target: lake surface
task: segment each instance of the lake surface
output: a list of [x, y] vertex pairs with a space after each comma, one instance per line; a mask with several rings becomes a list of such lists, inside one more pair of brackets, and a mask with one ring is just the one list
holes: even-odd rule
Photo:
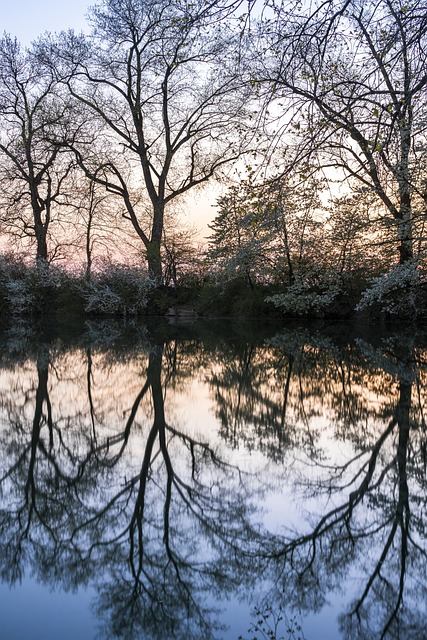
[[427, 422], [427, 332], [402, 327], [382, 332], [345, 325], [285, 325], [270, 327], [247, 323], [144, 324], [99, 321], [77, 326], [37, 327], [21, 322], [0, 330], [0, 638], [10, 640], [123, 638], [128, 639], [329, 639], [426, 638], [427, 568]]

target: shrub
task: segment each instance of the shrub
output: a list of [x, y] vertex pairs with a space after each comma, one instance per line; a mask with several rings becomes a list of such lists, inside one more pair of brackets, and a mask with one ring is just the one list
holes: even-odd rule
[[386, 274], [372, 279], [369, 287], [364, 291], [356, 308], [357, 311], [371, 310], [396, 316], [413, 316], [415, 312], [416, 299], [421, 283], [421, 279], [417, 262], [413, 261], [409, 261], [403, 264], [397, 264]]
[[64, 273], [55, 268], [43, 269], [28, 266], [22, 261], [6, 253], [0, 257], [0, 270], [2, 286], [1, 294], [7, 311], [13, 314], [18, 314], [51, 311], [55, 303], [56, 297], [66, 277]]
[[268, 296], [265, 301], [271, 303], [286, 314], [300, 316], [317, 315], [322, 315], [332, 310], [333, 305], [343, 293], [343, 280], [340, 274], [333, 271], [329, 271], [323, 274], [309, 272], [302, 274], [296, 274], [294, 283], [288, 287], [285, 292]]
[[101, 272], [97, 274], [90, 280], [80, 282], [80, 291], [85, 303], [85, 313], [100, 314], [115, 314], [134, 315], [144, 310], [147, 306], [149, 294], [156, 286], [155, 282], [145, 271], [121, 265], [111, 265]]

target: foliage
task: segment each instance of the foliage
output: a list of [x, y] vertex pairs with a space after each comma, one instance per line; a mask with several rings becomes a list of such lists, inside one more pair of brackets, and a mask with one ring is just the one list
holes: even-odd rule
[[[273, 20], [264, 19], [260, 31], [260, 42], [264, 55], [258, 57], [257, 80], [272, 88], [266, 101], [266, 109], [273, 111], [276, 121], [280, 112], [284, 123], [280, 130], [289, 139], [291, 131], [312, 164], [325, 167], [343, 181], [355, 180], [374, 197], [383, 210], [382, 220], [385, 229], [393, 227], [400, 263], [413, 259], [415, 248], [414, 229], [425, 215], [424, 170], [426, 158], [425, 117], [425, 88], [427, 84], [426, 58], [427, 24], [425, 20], [426, 6], [424, 2], [389, 1], [328, 0], [320, 4], [308, 5], [298, 12], [293, 3], [273, 2], [275, 16]], [[423, 237], [419, 236], [419, 243], [424, 246]]]
[[28, 266], [22, 261], [9, 254], [0, 255], [1, 291], [0, 295], [3, 300], [2, 308], [12, 314], [37, 313], [52, 309], [52, 303], [67, 276], [59, 270], [52, 268], [41, 269], [34, 266]]
[[257, 212], [252, 209], [247, 190], [243, 185], [239, 188], [233, 186], [227, 194], [218, 200], [219, 211], [210, 227], [212, 234], [209, 240], [209, 247], [207, 253], [207, 259], [217, 272], [226, 280], [231, 280], [241, 277], [251, 288], [266, 274], [265, 255], [265, 249], [269, 239], [267, 230], [262, 222], [256, 220]]
[[81, 294], [85, 302], [85, 312], [91, 314], [117, 314], [132, 315], [142, 312], [147, 306], [150, 291], [156, 287], [156, 281], [148, 275], [146, 271], [136, 269], [121, 265], [112, 265], [103, 271], [96, 274], [91, 279], [81, 282], [80, 287]]
[[206, 269], [205, 261], [200, 247], [195, 244], [196, 231], [192, 229], [182, 229], [178, 231], [176, 229], [169, 234], [164, 233], [162, 248], [162, 256], [164, 268], [163, 277], [163, 282], [166, 287], [171, 285], [176, 288], [180, 286], [187, 288], [192, 288], [203, 280]]
[[30, 266], [10, 255], [6, 254], [0, 257], [0, 266], [1, 284], [0, 289], [1, 311], [15, 315], [55, 313], [100, 314], [119, 314], [130, 315], [144, 312], [147, 306], [150, 292], [155, 288], [155, 282], [148, 276], [146, 271], [121, 265], [110, 265], [93, 275], [90, 280], [54, 267], [43, 269]]
[[342, 279], [338, 273], [332, 271], [324, 273], [313, 270], [311, 273], [300, 274], [296, 274], [294, 283], [288, 287], [284, 293], [268, 296], [266, 300], [287, 314], [299, 316], [310, 315], [318, 316], [327, 312], [342, 293], [343, 285]]
[[252, 288], [257, 283], [292, 281], [294, 271], [308, 256], [313, 257], [314, 240], [321, 230], [321, 226], [315, 218], [316, 208], [321, 206], [318, 195], [319, 181], [302, 166], [290, 177], [278, 177], [260, 183], [244, 182], [238, 187], [231, 187], [225, 196], [218, 200], [218, 214], [210, 227], [212, 231], [209, 241], [208, 260], [227, 277], [233, 279], [236, 275], [244, 277]]
[[265, 302], [266, 295], [271, 292], [271, 288], [261, 283], [252, 288], [244, 278], [237, 275], [225, 274], [210, 273], [195, 291], [194, 301], [200, 313], [204, 315], [218, 317], [250, 317], [275, 315]]
[[[38, 313], [73, 307], [79, 312], [132, 314], [146, 312], [155, 280], [163, 287], [151, 309], [163, 313], [171, 301], [196, 306], [203, 312], [225, 315], [263, 315], [267, 306], [291, 315], [342, 315], [351, 311], [410, 316], [422, 311], [426, 296], [421, 268], [426, 255], [427, 77], [425, 2], [328, 0], [316, 6], [260, 0], [262, 11], [252, 11], [255, 2], [216, 0], [210, 3], [157, 0], [103, 0], [94, 6], [89, 15], [91, 36], [70, 32], [44, 37], [25, 51], [8, 33], [0, 38], [0, 220], [4, 237], [22, 250], [35, 247], [39, 269], [8, 264], [0, 290], [1, 309], [14, 313]], [[195, 243], [194, 231], [184, 229], [174, 213], [187, 192], [200, 188], [214, 177], [231, 186], [220, 199], [205, 254]], [[140, 270], [122, 266], [99, 268], [101, 259], [112, 261], [120, 252], [131, 264], [132, 256], [147, 258], [150, 279]], [[72, 253], [73, 267], [85, 256], [86, 280], [49, 266]], [[229, 181], [223, 170], [232, 162], [240, 183]]]
[[90, 314], [127, 315], [151, 314], [162, 315], [172, 306], [185, 305], [202, 315], [215, 316], [249, 317], [278, 315], [318, 317], [328, 316], [344, 317], [353, 311], [386, 314], [402, 317], [413, 316], [417, 311], [422, 314], [423, 297], [425, 278], [416, 263], [395, 266], [392, 270], [372, 279], [367, 289], [365, 277], [356, 271], [345, 273], [315, 265], [307, 265], [295, 273], [294, 282], [278, 293], [277, 287], [260, 283], [252, 288], [246, 279], [230, 272], [206, 273], [202, 276], [189, 274], [182, 277], [176, 287], [158, 287], [156, 281], [143, 269], [110, 263], [98, 270], [89, 278], [52, 266], [41, 269], [9, 254], [2, 254], [0, 258], [0, 312], [14, 315], [54, 313], [80, 315]]
[[364, 291], [358, 304], [355, 310], [362, 311], [371, 309], [387, 313], [392, 315], [405, 316], [414, 316], [416, 305], [416, 295], [422, 282], [419, 268], [417, 262], [409, 261], [403, 264], [397, 264], [390, 271], [383, 275], [373, 278], [369, 287]]

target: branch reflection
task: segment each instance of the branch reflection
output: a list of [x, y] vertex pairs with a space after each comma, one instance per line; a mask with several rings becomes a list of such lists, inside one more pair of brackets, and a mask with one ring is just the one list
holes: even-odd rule
[[196, 334], [162, 336], [160, 328], [150, 337], [142, 331], [140, 341], [112, 332], [107, 346], [91, 327], [91, 340], [85, 334], [71, 341], [45, 340], [21, 348], [4, 346], [2, 361], [0, 456], [0, 568], [2, 581], [13, 585], [30, 573], [54, 589], [75, 589], [88, 584], [97, 588], [96, 611], [102, 637], [151, 638], [227, 638], [220, 611], [224, 601], [243, 596], [258, 609], [318, 614], [336, 594], [346, 592], [346, 605], [335, 611], [343, 638], [422, 638], [424, 631], [425, 573], [427, 565], [425, 531], [427, 444], [425, 415], [427, 370], [426, 343], [420, 338], [402, 339], [392, 335], [381, 341], [296, 330], [283, 331], [268, 340], [202, 339]]
[[[354, 420], [355, 412], [348, 400], [353, 392], [341, 396], [345, 399], [344, 410], [335, 423], [335, 439], [330, 445], [352, 445], [343, 462], [327, 462], [332, 456], [319, 446], [310, 451], [302, 471], [305, 476], [299, 483], [311, 505], [317, 502], [324, 505], [323, 515], [307, 514], [310, 525], [307, 532], [290, 531], [286, 536], [275, 536], [266, 555], [273, 561], [271, 579], [281, 586], [275, 600], [289, 603], [297, 609], [318, 610], [325, 604], [326, 595], [343, 587], [354, 593], [354, 598], [346, 613], [340, 615], [340, 628], [344, 638], [422, 638], [425, 630], [422, 612], [427, 592], [423, 585], [426, 566], [425, 521], [424, 517], [426, 480], [425, 467], [426, 428], [420, 408], [423, 404], [421, 379], [426, 373], [420, 366], [425, 352], [414, 348], [413, 340], [397, 340], [376, 350], [359, 340], [360, 360], [363, 364], [363, 387], [369, 386], [369, 406], [376, 410], [357, 408], [359, 416], [365, 415], [365, 421]], [[329, 351], [330, 367], [335, 363], [341, 378], [349, 380], [349, 387], [360, 384], [362, 373], [351, 367], [351, 347], [339, 352], [334, 345]], [[334, 378], [329, 374], [325, 383], [330, 385]], [[418, 407], [412, 405], [415, 396], [418, 401]], [[390, 409], [394, 397], [396, 407]], [[363, 394], [359, 392], [358, 405]]]
[[[96, 607], [102, 626], [102, 636], [140, 637], [143, 630], [147, 637], [210, 638], [220, 627], [214, 604], [239, 585], [252, 585], [259, 570], [253, 548], [260, 536], [254, 515], [254, 492], [261, 492], [252, 476], [227, 460], [226, 451], [166, 420], [165, 399], [168, 387], [188, 378], [185, 353], [181, 368], [176, 364], [180, 356], [179, 344], [151, 343], [131, 361], [131, 368], [138, 369], [140, 384], [128, 409], [129, 393], [135, 386], [135, 371], [129, 372], [129, 363], [122, 369], [112, 356], [87, 349], [58, 355], [45, 344], [38, 351], [36, 389], [28, 381], [28, 376], [17, 377], [13, 396], [25, 398], [25, 412], [20, 406], [20, 430], [10, 416], [3, 425], [2, 441], [12, 443], [3, 459], [1, 483], [6, 500], [2, 505], [0, 528], [2, 577], [12, 584], [23, 576], [27, 566], [51, 587], [73, 588], [90, 582], [98, 587], [99, 597]], [[97, 386], [105, 374], [120, 385], [111, 399]], [[55, 390], [49, 391], [48, 378], [53, 375]], [[124, 415], [123, 429], [119, 426], [119, 415]], [[76, 389], [86, 393], [74, 399]], [[35, 415], [31, 420], [28, 414], [31, 406]], [[105, 403], [103, 408], [98, 406], [100, 397]], [[86, 361], [86, 375], [81, 369]]]

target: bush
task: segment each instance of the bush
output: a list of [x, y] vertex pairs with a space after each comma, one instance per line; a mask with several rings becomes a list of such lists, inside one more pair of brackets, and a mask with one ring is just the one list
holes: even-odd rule
[[409, 261], [403, 264], [397, 264], [386, 274], [372, 279], [369, 287], [364, 291], [356, 308], [357, 311], [363, 311], [368, 310], [374, 313], [376, 312], [381, 314], [385, 313], [393, 316], [406, 317], [414, 317], [416, 308], [416, 298], [422, 283], [417, 261]]
[[117, 314], [132, 315], [145, 310], [148, 300], [148, 296], [155, 284], [144, 271], [121, 266], [110, 266], [98, 273], [90, 280], [77, 276], [73, 276], [53, 266], [43, 269], [30, 266], [10, 255], [2, 255], [0, 259], [0, 310], [14, 315], [51, 313], [57, 311], [64, 313]]
[[155, 288], [156, 284], [145, 271], [121, 265], [111, 265], [101, 272], [97, 274], [90, 280], [82, 281], [79, 287], [82, 296], [85, 302], [85, 312], [91, 314], [113, 314], [134, 315], [144, 310], [147, 305], [150, 292]]
[[56, 298], [66, 276], [63, 272], [55, 268], [42, 269], [27, 266], [24, 262], [8, 254], [0, 256], [1, 296], [3, 303], [2, 308], [12, 314], [41, 313], [54, 308]]
[[317, 272], [309, 272], [302, 274], [296, 274], [294, 283], [288, 287], [284, 293], [275, 294], [267, 297], [265, 301], [271, 303], [276, 307], [286, 314], [294, 316], [321, 316], [332, 311], [338, 300], [344, 294], [344, 282], [341, 274], [332, 271], [326, 272], [321, 275]]

